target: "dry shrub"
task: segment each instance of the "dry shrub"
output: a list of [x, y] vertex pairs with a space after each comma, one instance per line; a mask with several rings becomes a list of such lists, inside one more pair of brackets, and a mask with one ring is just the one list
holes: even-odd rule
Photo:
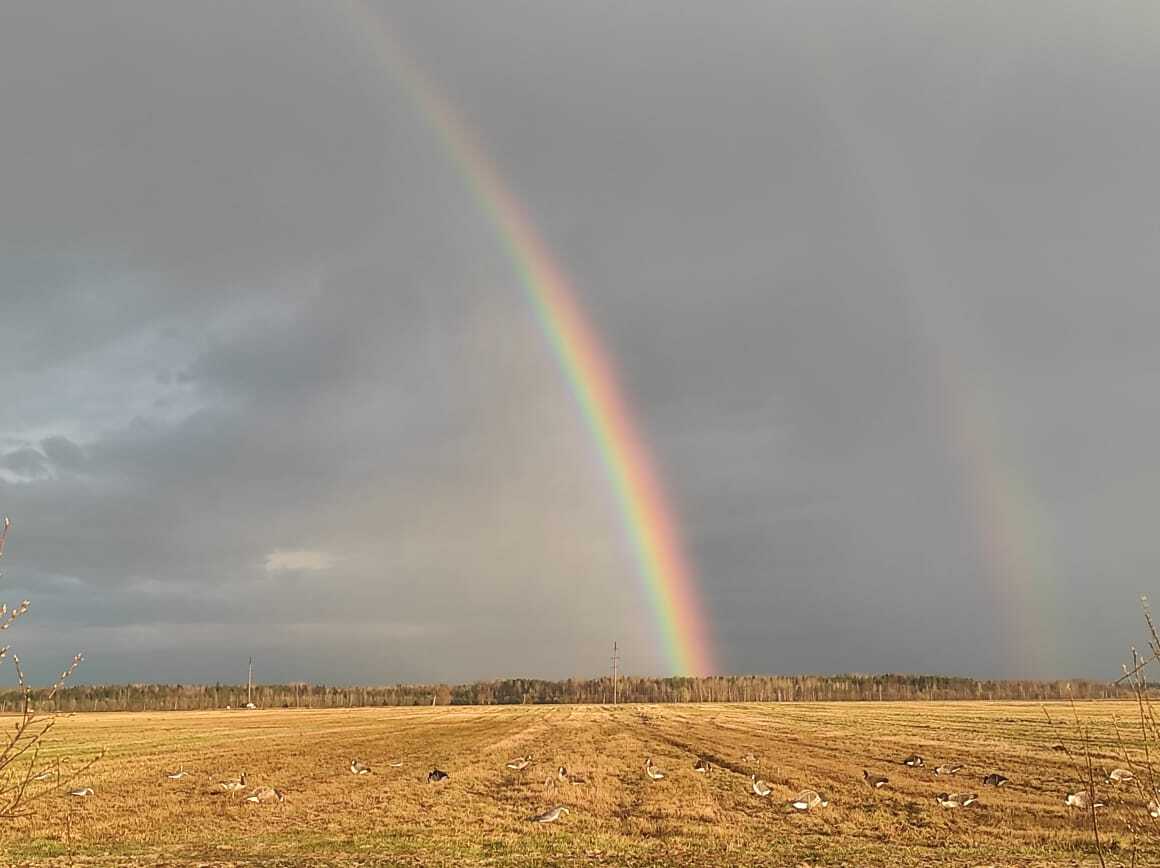
[[[0, 739], [0, 819], [9, 819], [29, 814], [35, 802], [68, 785], [74, 778], [88, 770], [101, 756], [94, 757], [70, 773], [62, 773], [59, 761], [52, 766], [45, 766], [39, 762], [41, 748], [55, 723], [55, 712], [40, 713], [33, 702], [33, 692], [23, 672], [18, 655], [11, 653], [11, 645], [2, 645], [0, 649], [0, 663], [9, 659], [14, 667], [21, 696], [20, 706], [14, 725]], [[31, 602], [25, 600], [10, 609], [6, 603], [0, 603], [0, 632], [5, 632], [27, 613]], [[46, 703], [54, 702], [58, 690], [71, 676], [82, 661], [83, 655], [77, 653], [44, 697]], [[0, 558], [2, 558], [11, 522], [4, 515], [0, 535]]]

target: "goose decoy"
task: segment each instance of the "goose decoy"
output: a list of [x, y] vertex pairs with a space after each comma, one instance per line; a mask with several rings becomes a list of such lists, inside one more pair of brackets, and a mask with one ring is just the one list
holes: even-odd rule
[[771, 794], [772, 790], [765, 781], [757, 778], [756, 773], [751, 776], [751, 788], [754, 794], [760, 797], [767, 797]]
[[936, 800], [939, 805], [945, 808], [951, 808], [968, 807], [978, 801], [978, 794], [970, 793], [955, 793], [951, 794], [941, 793], [936, 796]]
[[923, 757], [917, 754], [913, 754], [908, 756], [901, 761], [903, 765], [914, 768], [915, 767], [921, 767], [924, 763]]
[[940, 765], [934, 769], [934, 775], [954, 775], [963, 769], [963, 765]]
[[751, 753], [749, 753], [742, 757], [741, 761], [747, 763], [754, 763], [758, 760], [755, 755]]
[[982, 783], [986, 786], [1002, 787], [1009, 783], [1009, 779], [1003, 775], [998, 773], [990, 773], [983, 778]]
[[694, 771], [698, 773], [705, 774], [709, 773], [712, 767], [710, 761], [704, 758], [698, 758], [695, 762], [693, 766]]
[[172, 772], [167, 772], [165, 777], [171, 780], [180, 780], [187, 776], [188, 772], [187, 774], [184, 770], [182, 766], [178, 771]]
[[220, 788], [228, 792], [234, 792], [245, 788], [247, 784], [246, 778], [246, 774], [243, 770], [238, 780], [227, 780], [219, 782]]
[[31, 781], [35, 782], [39, 782], [44, 781], [50, 778], [53, 774], [53, 770], [44, 770], [31, 778]]
[[403, 764], [403, 760], [393, 760], [388, 762], [388, 766], [394, 768], [400, 768]]
[[249, 794], [245, 799], [246, 802], [257, 803], [268, 802], [272, 801], [281, 802], [284, 800], [284, 793], [274, 788], [268, 787], [262, 787]]
[[1133, 782], [1135, 776], [1131, 771], [1121, 768], [1116, 768], [1106, 774], [1107, 782], [1116, 784]]
[[531, 822], [542, 823], [551, 823], [560, 819], [562, 815], [569, 813], [569, 809], [564, 806], [557, 806], [539, 815], [529, 818]]
[[437, 783], [445, 781], [449, 778], [449, 774], [436, 768], [428, 773], [427, 778], [427, 783]]
[[80, 797], [87, 797], [94, 794], [94, 790], [90, 787], [84, 787], [82, 788], [74, 789], [69, 791], [69, 796]]
[[890, 780], [886, 777], [881, 775], [872, 775], [865, 769], [863, 773], [864, 780], [874, 789], [880, 789], [888, 784]]
[[526, 769], [531, 763], [532, 755], [528, 755], [511, 760], [506, 763], [506, 767], [511, 770], [522, 771]]
[[646, 774], [651, 780], [658, 781], [665, 777], [664, 773], [655, 767], [652, 762], [652, 758], [651, 756], [646, 759], [645, 768]]
[[350, 762], [350, 770], [352, 774], [359, 775], [364, 775], [369, 774], [371, 770], [369, 766], [355, 758], [352, 758]]
[[1147, 806], [1150, 816], [1155, 819], [1160, 819], [1160, 803], [1156, 800], [1150, 800]]
[[557, 782], [562, 783], [566, 782], [570, 779], [569, 773], [566, 767], [560, 766], [557, 770], [556, 778]]
[[828, 805], [828, 801], [815, 791], [807, 789], [797, 794], [790, 803], [791, 807], [799, 811], [807, 811], [819, 808], [823, 808]]
[[1082, 789], [1076, 792], [1067, 794], [1065, 801], [1069, 808], [1087, 809], [1104, 807], [1104, 803], [1097, 798], [1093, 801], [1088, 790]]

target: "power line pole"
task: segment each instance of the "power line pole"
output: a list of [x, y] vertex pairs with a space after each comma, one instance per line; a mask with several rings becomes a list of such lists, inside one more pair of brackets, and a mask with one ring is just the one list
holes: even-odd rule
[[251, 655], [249, 659], [249, 665], [247, 689], [247, 706], [252, 705], [252, 669], [253, 659]]
[[611, 659], [611, 668], [614, 694], [613, 697], [613, 704], [617, 704], [618, 698], [618, 666], [620, 658], [618, 652], [618, 644], [614, 641], [613, 653]]

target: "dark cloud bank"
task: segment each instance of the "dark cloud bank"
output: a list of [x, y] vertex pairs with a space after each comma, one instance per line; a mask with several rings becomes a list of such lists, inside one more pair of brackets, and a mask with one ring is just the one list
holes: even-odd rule
[[[1160, 58], [1150, 4], [1001, 9], [923, 4], [456, 4], [379, 10], [477, 131], [573, 279], [614, 360], [670, 491], [728, 671], [940, 670], [982, 675], [1110, 676], [1138, 628], [1137, 596], [1155, 588], [1160, 546], [1153, 524], [1160, 415], [1156, 219], [1160, 114], [1151, 109]], [[497, 239], [423, 118], [351, 20], [314, 5], [24, 4], [0, 11], [0, 190], [0, 508], [14, 518], [3, 597], [35, 600], [18, 640], [40, 677], [83, 646], [88, 680], [238, 680], [252, 652], [264, 678], [369, 681], [599, 673], [616, 638], [632, 672], [667, 669], [598, 455]]]

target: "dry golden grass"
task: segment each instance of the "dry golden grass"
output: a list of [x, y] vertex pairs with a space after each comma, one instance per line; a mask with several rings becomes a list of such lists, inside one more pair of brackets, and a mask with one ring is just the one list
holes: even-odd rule
[[[83, 799], [54, 795], [35, 816], [2, 830], [3, 864], [176, 865], [510, 865], [583, 864], [716, 866], [729, 864], [886, 866], [1095, 864], [1089, 828], [1064, 806], [1064, 793], [1080, 784], [1070, 760], [1051, 746], [1074, 735], [1070, 707], [1052, 706], [1053, 727], [1038, 704], [989, 703], [911, 704], [849, 704], [432, 708], [82, 715], [61, 717], [50, 748], [78, 758], [108, 746], [108, 756], [78, 785], [91, 784], [96, 795]], [[1109, 805], [1100, 818], [1110, 863], [1160, 866], [1160, 833], [1133, 790], [1103, 786]], [[1078, 708], [1097, 745], [1096, 765], [1119, 765], [1111, 715], [1130, 721], [1135, 707], [1128, 703], [1091, 703]], [[215, 783], [245, 770], [253, 787], [272, 785], [287, 793], [281, 804], [250, 804], [220, 791]], [[829, 797], [830, 806], [810, 815], [787, 813], [786, 799], [807, 786]], [[938, 807], [932, 797], [942, 790], [979, 791], [981, 805], [952, 812]], [[559, 803], [573, 810], [554, 826], [533, 825], [526, 818]], [[769, 800], [758, 799], [749, 790], [749, 772], [756, 771], [775, 788]], [[891, 787], [874, 792], [861, 781], [862, 768], [890, 776]], [[547, 784], [559, 764], [587, 779], [586, 784]], [[532, 752], [536, 763], [524, 773], [508, 771], [505, 760]], [[642, 765], [649, 754], [668, 775], [662, 782], [646, 780]], [[1005, 789], [982, 788], [981, 777], [996, 770], [1012, 779]], [[930, 769], [951, 760], [966, 766], [946, 783]], [[429, 786], [424, 775], [435, 765], [451, 773], [449, 782]], [[928, 767], [910, 770], [898, 762], [912, 751], [924, 755]], [[691, 769], [698, 755], [710, 757], [716, 767], [706, 778]], [[368, 761], [373, 773], [355, 777], [348, 769], [352, 756]], [[179, 782], [163, 775], [181, 765], [191, 774]]]

